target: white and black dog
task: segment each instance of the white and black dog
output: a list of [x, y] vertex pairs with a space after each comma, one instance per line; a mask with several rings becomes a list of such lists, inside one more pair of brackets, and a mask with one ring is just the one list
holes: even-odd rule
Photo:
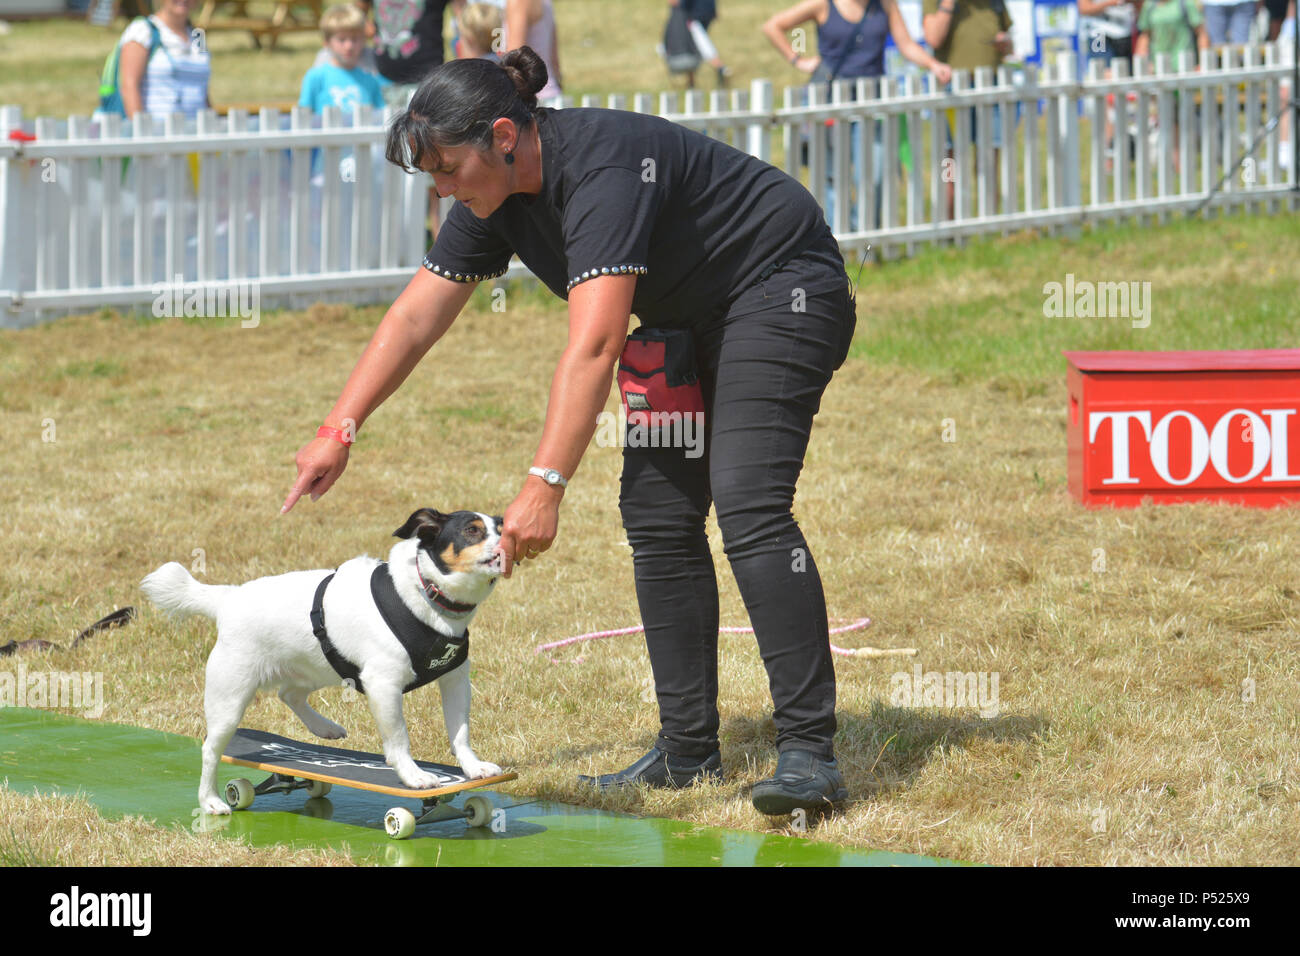
[[306, 700], [318, 688], [346, 683], [364, 692], [382, 738], [385, 759], [408, 788], [429, 788], [438, 784], [412, 760], [401, 695], [432, 680], [439, 682], [446, 727], [457, 763], [471, 779], [500, 774], [500, 767], [478, 760], [469, 744], [470, 691], [467, 628], [479, 604], [488, 597], [503, 568], [503, 556], [497, 551], [503, 518], [463, 510], [448, 515], [420, 508], [393, 535], [403, 539], [391, 549], [387, 563], [365, 556], [347, 561], [336, 570], [301, 571], [257, 579], [239, 586], [199, 584], [180, 563], [170, 562], [145, 578], [141, 588], [154, 604], [172, 613], [206, 615], [217, 622], [218, 640], [207, 662], [204, 706], [207, 727], [198, 797], [203, 811], [222, 815], [231, 811], [214, 786], [219, 759], [257, 691], [274, 689], [313, 734], [329, 740], [345, 737], [346, 729], [318, 714]]

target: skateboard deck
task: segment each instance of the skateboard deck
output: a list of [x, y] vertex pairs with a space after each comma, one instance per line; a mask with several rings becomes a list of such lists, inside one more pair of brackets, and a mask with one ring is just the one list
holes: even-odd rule
[[422, 800], [419, 815], [400, 807], [389, 810], [384, 819], [385, 829], [394, 840], [409, 837], [417, 824], [464, 818], [471, 827], [487, 827], [495, 812], [490, 800], [481, 796], [468, 796], [463, 810], [444, 805], [455, 794], [517, 779], [513, 771], [484, 778], [468, 778], [460, 768], [417, 760], [417, 766], [438, 778], [437, 786], [425, 789], [408, 788], [380, 755], [302, 742], [260, 731], [240, 728], [232, 737], [221, 758], [223, 762], [263, 770], [273, 775], [256, 786], [244, 779], [228, 782], [225, 801], [235, 810], [248, 809], [257, 795], [306, 789], [310, 798], [323, 796], [333, 785]]
[[469, 778], [457, 767], [422, 761], [415, 761], [421, 769], [438, 777], [439, 785], [428, 789], [414, 789], [406, 786], [381, 755], [355, 751], [302, 742], [260, 731], [240, 727], [232, 737], [221, 759], [225, 762], [271, 772], [402, 797], [425, 798], [453, 794], [464, 790], [477, 789], [516, 779], [518, 774], [510, 772], [484, 778]]

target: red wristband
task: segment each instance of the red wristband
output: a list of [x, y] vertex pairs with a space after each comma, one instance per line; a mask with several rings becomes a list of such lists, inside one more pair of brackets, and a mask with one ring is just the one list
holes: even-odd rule
[[348, 448], [354, 443], [347, 438], [344, 430], [338, 428], [322, 425], [316, 433], [317, 437], [330, 438], [336, 440]]

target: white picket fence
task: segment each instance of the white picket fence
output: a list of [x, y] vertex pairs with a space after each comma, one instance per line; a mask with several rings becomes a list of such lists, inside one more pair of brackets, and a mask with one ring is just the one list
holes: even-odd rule
[[[966, 237], [1032, 228], [1055, 232], [1122, 217], [1148, 218], [1240, 207], [1267, 213], [1297, 209], [1296, 168], [1283, 165], [1276, 117], [1291, 94], [1291, 50], [1272, 46], [1183, 56], [1180, 63], [1135, 61], [1134, 75], [1102, 79], [1096, 70], [1079, 83], [1072, 56], [1063, 56], [1052, 71], [958, 73], [947, 92], [920, 75], [836, 85], [830, 95], [815, 87], [786, 88], [779, 106], [771, 82], [755, 81], [749, 91], [622, 96], [580, 104], [656, 113], [716, 137], [785, 169], [813, 190], [846, 252], [889, 256], [920, 243], [962, 242]], [[109, 307], [151, 309], [163, 285], [205, 290], [234, 283], [255, 284], [262, 307], [336, 300], [358, 303], [390, 300], [409, 280], [423, 256], [429, 178], [406, 175], [383, 160], [384, 116], [362, 107], [354, 115], [263, 112], [133, 121], [41, 118], [26, 124], [17, 107], [2, 107], [0, 119], [0, 325], [23, 325], [55, 315]], [[527, 275], [517, 261], [509, 276]], [[851, 189], [826, 189], [853, 179]], [[1116, 135], [1107, 140], [1107, 113]]]

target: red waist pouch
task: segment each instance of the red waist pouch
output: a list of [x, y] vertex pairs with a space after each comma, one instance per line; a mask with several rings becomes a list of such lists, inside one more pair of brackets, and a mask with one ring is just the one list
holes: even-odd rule
[[619, 363], [617, 379], [627, 420], [630, 425], [656, 426], [670, 424], [672, 413], [703, 415], [704, 403], [696, 365], [693, 336], [686, 330], [641, 327], [629, 335]]

